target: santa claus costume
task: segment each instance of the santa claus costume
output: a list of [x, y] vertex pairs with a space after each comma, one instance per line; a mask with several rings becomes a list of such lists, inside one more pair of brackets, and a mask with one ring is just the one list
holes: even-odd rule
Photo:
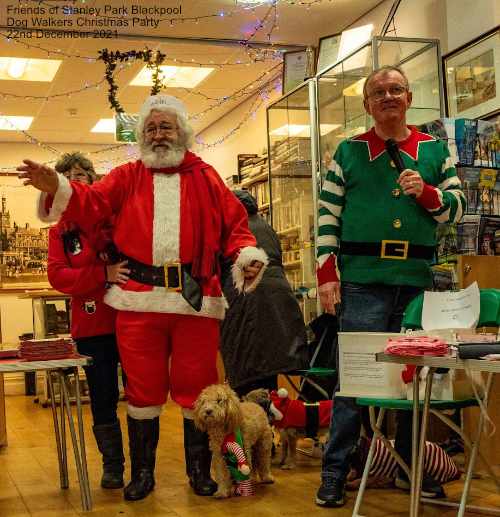
[[[91, 186], [69, 182], [60, 175], [58, 189], [53, 198], [41, 195], [40, 210], [46, 220], [56, 220], [64, 214], [64, 219], [82, 221], [90, 227], [114, 216], [113, 241], [131, 270], [130, 279], [125, 284], [111, 286], [104, 301], [117, 310], [117, 335], [120, 354], [127, 377], [128, 421], [133, 480], [125, 489], [125, 498], [129, 500], [143, 499], [154, 487], [155, 454], [159, 435], [159, 416], [168, 394], [183, 408], [186, 469], [193, 490], [200, 495], [212, 495], [217, 487], [210, 477], [210, 455], [207, 435], [196, 429], [190, 414], [194, 401], [203, 388], [218, 381], [216, 359], [219, 340], [219, 321], [224, 317], [225, 307], [218, 276], [218, 256], [232, 257], [235, 285], [241, 290], [253, 290], [263, 273], [264, 267], [250, 285], [245, 283], [244, 268], [256, 261], [267, 263], [266, 253], [255, 247], [256, 241], [248, 227], [246, 210], [225, 185], [216, 171], [194, 154], [186, 150], [179, 166], [163, 168], [148, 168], [141, 159], [115, 168], [99, 182]], [[191, 134], [184, 105], [175, 97], [159, 95], [147, 99], [140, 111], [136, 134], [143, 151], [144, 123], [152, 115], [162, 111], [175, 115], [187, 149]]]

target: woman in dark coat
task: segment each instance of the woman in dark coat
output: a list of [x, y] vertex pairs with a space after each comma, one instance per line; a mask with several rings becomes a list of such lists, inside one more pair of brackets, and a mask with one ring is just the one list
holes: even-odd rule
[[263, 248], [269, 258], [269, 263], [261, 281], [254, 292], [238, 295], [232, 284], [229, 264], [223, 264], [223, 290], [229, 304], [229, 308], [223, 321], [221, 336], [221, 350], [226, 376], [232, 388], [241, 396], [256, 388], [277, 389], [277, 374], [307, 367], [306, 333], [302, 313], [283, 270], [280, 241], [275, 231], [258, 213], [256, 201], [248, 191], [234, 190], [235, 194], [245, 207], [249, 217], [249, 228], [256, 238], [258, 247]]

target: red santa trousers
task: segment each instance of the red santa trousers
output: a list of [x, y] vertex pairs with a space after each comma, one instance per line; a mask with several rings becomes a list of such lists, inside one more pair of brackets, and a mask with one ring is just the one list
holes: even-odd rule
[[207, 386], [219, 382], [216, 363], [219, 344], [219, 320], [212, 318], [186, 315], [145, 312], [118, 311], [116, 326], [120, 356], [127, 378], [125, 391], [129, 404], [136, 407], [145, 407], [163, 405], [166, 401], [169, 390], [173, 400], [183, 408], [191, 409], [201, 390]]

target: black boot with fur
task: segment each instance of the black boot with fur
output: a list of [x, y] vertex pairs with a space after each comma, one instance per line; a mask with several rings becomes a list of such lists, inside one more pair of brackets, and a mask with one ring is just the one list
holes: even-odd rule
[[124, 487], [123, 477], [124, 467], [124, 459], [122, 439], [122, 435], [119, 420], [111, 424], [101, 424], [93, 426], [93, 430], [99, 451], [101, 452], [103, 459], [103, 474], [101, 480], [101, 487], [108, 489], [115, 489]]
[[137, 420], [128, 416], [127, 417], [131, 463], [131, 481], [124, 490], [124, 498], [127, 500], [138, 500], [143, 499], [153, 490], [155, 483], [154, 474], [156, 450], [159, 438], [159, 418]]
[[186, 467], [186, 472], [189, 478], [191, 486], [196, 494], [202, 496], [212, 496], [217, 490], [217, 484], [210, 478], [210, 471], [212, 455], [209, 448], [208, 435], [195, 427], [193, 420], [184, 418], [184, 443]]

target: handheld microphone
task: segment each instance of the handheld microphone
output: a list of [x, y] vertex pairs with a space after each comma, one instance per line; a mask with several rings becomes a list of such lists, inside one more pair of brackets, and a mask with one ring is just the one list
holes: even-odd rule
[[401, 174], [405, 168], [402, 158], [400, 154], [399, 149], [397, 142], [393, 139], [389, 139], [385, 141], [385, 147], [397, 170]]
[[[400, 174], [405, 170], [405, 166], [401, 156], [397, 142], [393, 139], [387, 139], [385, 142], [385, 147], [396, 168]], [[415, 198], [415, 194], [410, 194], [410, 198]]]

